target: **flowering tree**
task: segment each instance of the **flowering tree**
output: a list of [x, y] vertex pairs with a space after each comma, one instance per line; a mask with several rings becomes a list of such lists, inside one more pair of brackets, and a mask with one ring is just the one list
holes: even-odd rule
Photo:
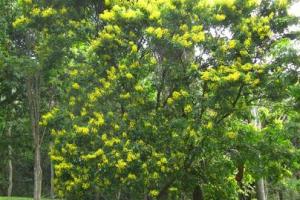
[[[277, 120], [283, 109], [268, 105], [287, 96], [286, 88], [297, 81], [298, 77], [293, 70], [298, 64], [293, 59], [296, 55], [291, 47], [291, 40], [286, 30], [288, 25], [295, 20], [287, 14], [288, 1], [222, 0], [209, 1], [201, 0], [139, 0], [137, 1], [106, 1], [105, 10], [99, 15], [99, 33], [77, 38], [70, 43], [70, 57], [64, 61], [68, 78], [65, 94], [69, 100], [62, 101], [59, 109], [55, 109], [42, 117], [41, 124], [52, 126], [52, 134], [55, 138], [55, 144], [51, 152], [51, 159], [55, 162], [56, 184], [59, 196], [69, 199], [75, 198], [90, 199], [95, 197], [107, 199], [177, 199], [184, 198], [197, 200], [204, 199], [243, 199], [251, 194], [251, 184], [262, 177], [272, 178], [268, 171], [272, 169], [273, 176], [278, 179], [292, 167], [295, 150], [282, 126], [283, 121]], [[274, 115], [267, 115], [263, 130], [258, 130], [251, 122], [251, 110], [255, 104], [260, 104], [266, 112], [271, 111]], [[79, 35], [93, 24], [93, 19], [79, 22], [72, 20], [66, 21], [67, 24], [78, 28], [79, 32], [69, 31], [67, 35]], [[41, 15], [57, 15], [54, 7], [44, 9]], [[29, 23], [24, 17], [15, 23]], [[279, 156], [283, 151], [290, 156]], [[276, 147], [280, 152], [271, 151]], [[291, 163], [285, 164], [288, 157]], [[287, 53], [281, 54], [282, 48]]]

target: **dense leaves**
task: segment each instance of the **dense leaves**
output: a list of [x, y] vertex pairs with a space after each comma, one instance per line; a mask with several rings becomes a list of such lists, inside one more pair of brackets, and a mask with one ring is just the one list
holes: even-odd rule
[[[298, 40], [297, 34], [289, 30], [289, 26], [298, 23], [298, 18], [289, 15], [287, 10], [291, 2], [284, 0], [269, 1], [265, 0], [173, 0], [103, 1], [99, 0], [79, 1], [39, 1], [23, 0], [14, 3], [16, 16], [13, 20], [3, 19], [3, 30], [11, 30], [0, 32], [0, 42], [5, 47], [0, 49], [1, 103], [10, 98], [19, 98], [20, 104], [24, 109], [24, 80], [33, 77], [38, 77], [41, 93], [39, 126], [43, 128], [46, 135], [45, 147], [50, 141], [54, 142], [49, 154], [54, 164], [56, 193], [60, 198], [71, 199], [231, 199], [255, 198], [254, 183], [263, 178], [274, 188], [285, 188], [288, 181], [297, 181], [289, 178], [295, 175], [299, 169], [299, 127], [297, 123], [299, 116], [299, 54], [295, 44]], [[6, 119], [1, 115], [0, 128]], [[10, 42], [15, 45], [10, 48], [5, 48]], [[10, 66], [24, 66], [15, 69]], [[17, 60], [14, 65], [12, 57]], [[51, 137], [46, 136], [51, 131]]]

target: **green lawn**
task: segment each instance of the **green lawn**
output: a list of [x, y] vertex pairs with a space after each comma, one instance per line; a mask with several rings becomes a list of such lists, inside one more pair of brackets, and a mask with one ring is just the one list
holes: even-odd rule
[[[0, 200], [31, 200], [34, 198], [20, 197], [0, 197]], [[44, 199], [43, 197], [43, 200], [50, 200], [48, 199]]]

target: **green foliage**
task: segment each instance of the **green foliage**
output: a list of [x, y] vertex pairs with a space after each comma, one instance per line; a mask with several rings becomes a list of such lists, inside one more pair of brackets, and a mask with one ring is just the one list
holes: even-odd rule
[[[65, 94], [68, 99], [63, 102], [60, 107], [44, 115], [42, 124], [53, 127], [52, 134], [55, 138], [55, 146], [51, 151], [51, 158], [55, 162], [56, 182], [59, 196], [72, 199], [74, 195], [83, 198], [93, 198], [97, 193], [107, 198], [113, 198], [119, 193], [130, 199], [141, 199], [146, 196], [163, 199], [178, 199], [181, 193], [190, 196], [197, 185], [201, 185], [207, 199], [236, 199], [240, 189], [235, 176], [239, 165], [243, 164], [245, 171], [244, 185], [252, 184], [255, 179], [264, 176], [275, 182], [288, 174], [296, 160], [294, 147], [291, 142], [289, 133], [285, 131], [279, 118], [285, 112], [279, 107], [269, 105], [288, 97], [287, 88], [298, 81], [298, 76], [289, 66], [298, 66], [294, 59], [296, 55], [289, 40], [283, 32], [294, 19], [288, 16], [286, 10], [289, 2], [281, 1], [197, 1], [189, 0], [181, 1], [154, 1], [150, 4], [146, 1], [129, 2], [117, 1], [110, 2], [100, 15], [99, 24], [103, 25], [96, 36], [82, 38], [80, 33], [72, 31], [73, 40], [71, 44], [70, 59], [65, 61], [68, 78]], [[263, 118], [263, 130], [257, 130], [251, 123], [252, 119], [250, 111], [254, 104], [266, 103], [262, 108], [275, 114]], [[78, 22], [70, 20], [66, 24], [89, 27], [94, 22], [90, 20]], [[51, 7], [40, 12], [50, 12], [55, 19], [59, 12]], [[61, 126], [55, 127], [59, 120]]]
[[[50, 132], [55, 142], [49, 153], [55, 165], [55, 181], [57, 196], [66, 199], [93, 199], [97, 196], [106, 199], [191, 199], [199, 187], [206, 199], [238, 199], [241, 195], [252, 196], [254, 182], [262, 177], [275, 186], [289, 179], [299, 168], [299, 87], [299, 55], [293, 44], [299, 38], [293, 38], [288, 30], [289, 25], [298, 23], [297, 18], [288, 15], [287, 9], [291, 1], [281, 0], [270, 1], [266, 0], [169, 0], [107, 1], [98, 0], [80, 1], [33, 1], [29, 0], [11, 1], [6, 0], [1, 7], [14, 4], [11, 18], [0, 18], [0, 49], [0, 104], [6, 106], [0, 116], [0, 130], [4, 132], [8, 123], [15, 123], [16, 133], [28, 131], [28, 118], [26, 114], [16, 117], [18, 113], [25, 113], [26, 108], [24, 81], [39, 76], [42, 96], [41, 100], [42, 116], [39, 122], [46, 134], [46, 145], [51, 139], [46, 133]], [[10, 141], [8, 137], [0, 146], [5, 149], [7, 144], [19, 144], [17, 140]], [[250, 112], [257, 108], [257, 117]], [[33, 155], [27, 153], [29, 161]], [[43, 148], [45, 153], [48, 147]]]

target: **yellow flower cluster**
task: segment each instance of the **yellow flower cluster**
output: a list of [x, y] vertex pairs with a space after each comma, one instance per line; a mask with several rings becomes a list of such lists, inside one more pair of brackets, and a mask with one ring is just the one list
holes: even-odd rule
[[231, 131], [229, 132], [228, 133], [227, 131], [226, 136], [231, 139], [235, 139], [237, 137], [237, 133], [235, 132]]
[[210, 120], [206, 125], [207, 130], [208, 129], [212, 129], [213, 128], [213, 124]]
[[131, 173], [129, 173], [127, 178], [130, 180], [136, 180], [137, 177], [135, 177], [137, 176]]
[[213, 7], [221, 5], [221, 6], [225, 6], [233, 10], [235, 9], [235, 0], [209, 0], [205, 1], [199, 1], [198, 5], [196, 6], [199, 8], [204, 9], [213, 8]]
[[222, 14], [217, 14], [214, 16], [217, 21], [222, 21], [226, 19], [226, 15]]
[[127, 163], [122, 159], [120, 159], [120, 161], [119, 159], [115, 165], [116, 168], [121, 171], [122, 170], [127, 166]]
[[159, 192], [158, 190], [151, 190], [149, 194], [153, 197], [154, 197], [158, 196]]
[[37, 16], [41, 13], [41, 10], [38, 8], [33, 8], [30, 13], [32, 14], [30, 15]]
[[230, 40], [228, 43], [228, 48], [231, 49], [232, 49], [236, 47], [236, 42], [237, 44], [236, 40]]
[[14, 21], [13, 23], [13, 27], [19, 27], [19, 26], [28, 24], [32, 21], [30, 19], [22, 15], [23, 16], [21, 16]]
[[193, 111], [191, 110], [193, 110], [191, 105], [189, 104], [184, 107], [184, 111], [185, 113], [189, 113]]
[[108, 76], [108, 79], [111, 80], [115, 80], [117, 78], [116, 73], [116, 68], [112, 66], [109, 70], [106, 71]]
[[99, 17], [100, 17], [100, 19], [107, 21], [111, 21], [115, 19], [115, 13], [112, 11], [105, 10], [103, 13], [101, 13]]
[[129, 92], [125, 93], [120, 94], [120, 98], [123, 99], [129, 99], [131, 96]]
[[118, 144], [122, 141], [118, 138], [113, 137], [110, 139], [109, 140], [106, 133], [104, 133], [103, 135], [102, 133], [101, 139], [103, 142], [105, 146], [110, 147], [111, 147], [115, 144]]
[[78, 75], [78, 70], [76, 69], [72, 70], [70, 70], [69, 73], [71, 77], [74, 77]]
[[49, 121], [53, 120], [56, 114], [59, 110], [60, 109], [55, 108], [54, 107], [51, 111], [43, 115], [42, 116], [41, 121], [39, 123], [40, 125], [45, 126], [47, 125]]
[[72, 86], [73, 89], [78, 90], [80, 87], [81, 86], [77, 83], [73, 83]]
[[60, 162], [62, 163], [56, 164], [54, 168], [55, 168], [55, 173], [57, 176], [61, 176], [63, 172], [63, 171], [68, 170], [69, 170], [74, 166], [70, 163], [64, 162]]
[[129, 72], [125, 74], [126, 78], [128, 79], [132, 79], [133, 77], [133, 75]]
[[54, 136], [62, 136], [66, 134], [66, 131], [64, 129], [60, 130], [56, 130], [52, 129], [51, 131], [51, 135]]
[[220, 78], [217, 74], [217, 71], [215, 69], [211, 68], [207, 69], [206, 71], [202, 72], [201, 73], [201, 79], [205, 81], [216, 81], [216, 82], [220, 80]]
[[224, 80], [229, 81], [236, 81], [240, 79], [241, 73], [237, 71], [235, 72], [230, 74], [224, 78]]
[[128, 10], [124, 10], [122, 13], [121, 11], [121, 17], [122, 17], [127, 20], [134, 20], [143, 16], [143, 13], [139, 10], [127, 9]]
[[155, 28], [151, 26], [145, 29], [145, 31], [146, 33], [159, 39], [160, 39], [164, 36], [167, 36], [169, 31], [168, 30], [168, 29], [163, 28], [159, 27]]
[[93, 125], [99, 127], [103, 126], [105, 122], [104, 117], [104, 115], [103, 114], [98, 112], [96, 112], [92, 113], [94, 114], [94, 118], [91, 118], [88, 123], [89, 125]]
[[54, 10], [54, 9], [50, 7], [46, 9], [41, 12], [42, 17], [48, 17], [52, 16], [56, 14], [56, 10]]
[[174, 101], [181, 99], [182, 97], [186, 97], [190, 94], [188, 92], [182, 89], [179, 91], [175, 91], [171, 94], [173, 95], [167, 99], [167, 101], [168, 105], [172, 105]]
[[103, 93], [101, 89], [97, 88], [95, 88], [94, 91], [88, 94], [88, 98], [90, 102], [95, 102], [98, 98], [102, 96], [102, 92]]
[[89, 128], [87, 127], [75, 125], [73, 127], [76, 133], [79, 133], [83, 135], [88, 135], [89, 133]]
[[127, 155], [127, 162], [130, 162], [135, 160], [138, 159], [139, 156], [130, 151], [129, 151]]
[[66, 145], [66, 149], [68, 153], [72, 155], [72, 154], [76, 154], [78, 149], [78, 147], [74, 144], [67, 143]]
[[143, 92], [144, 90], [143, 86], [139, 84], [135, 85], [134, 89], [138, 92]]
[[101, 149], [99, 149], [93, 153], [85, 155], [83, 155], [80, 157], [84, 160], [89, 160], [94, 159], [100, 156], [104, 155], [104, 151]]

